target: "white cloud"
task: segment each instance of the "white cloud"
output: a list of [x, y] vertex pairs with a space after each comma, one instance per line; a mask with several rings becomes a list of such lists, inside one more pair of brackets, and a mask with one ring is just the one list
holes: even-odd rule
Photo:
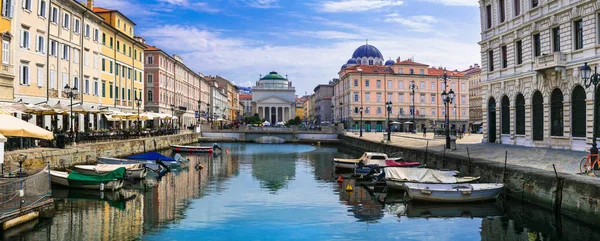
[[307, 37], [323, 39], [364, 39], [364, 37], [360, 35], [346, 32], [336, 31], [298, 31], [294, 32], [291, 32], [291, 34]]
[[241, 0], [241, 2], [248, 6], [255, 8], [275, 8], [279, 7], [278, 0]]
[[390, 14], [385, 17], [384, 21], [387, 22], [398, 23], [408, 28], [413, 31], [420, 32], [430, 32], [435, 29], [430, 25], [439, 21], [432, 16], [422, 15], [407, 17], [408, 18], [402, 17], [398, 14], [394, 13], [395, 14]]
[[[342, 65], [349, 59], [356, 48], [364, 44], [364, 40], [332, 39], [329, 44], [311, 45], [307, 44], [295, 45], [271, 45], [246, 39], [225, 37], [221, 33], [203, 30], [193, 27], [173, 25], [165, 25], [150, 29], [141, 33], [150, 45], [155, 45], [171, 54], [176, 53], [181, 55], [188, 66], [196, 72], [201, 72], [207, 75], [221, 75], [237, 84], [248, 85], [259, 79], [259, 73], [263, 75], [274, 70], [283, 75], [287, 74], [295, 87], [297, 95], [302, 95], [306, 92], [310, 93], [317, 84], [326, 83], [333, 78], [338, 78], [337, 73]], [[370, 38], [369, 43], [379, 48], [386, 58], [395, 59], [398, 55], [405, 59], [410, 56], [414, 56], [416, 61], [437, 66], [444, 64], [450, 69], [463, 69], [479, 61], [479, 48], [476, 42], [470, 43], [459, 42], [450, 38], [427, 37], [419, 38], [411, 37], [400, 33], [396, 34], [392, 33], [384, 37]]]
[[370, 11], [388, 7], [404, 5], [404, 2], [400, 0], [342, 0], [340, 1], [325, 1], [319, 6], [317, 10], [325, 12], [359, 12]]
[[474, 6], [478, 7], [479, 5], [478, 1], [476, 0], [419, 0], [433, 3], [437, 3], [445, 5], [454, 6]]

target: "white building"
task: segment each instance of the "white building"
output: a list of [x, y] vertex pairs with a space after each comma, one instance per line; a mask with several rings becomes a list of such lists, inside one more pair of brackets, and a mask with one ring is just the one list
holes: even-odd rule
[[228, 116], [227, 117], [228, 105], [228, 101], [227, 94], [224, 88], [220, 87], [216, 81], [211, 82], [211, 95], [210, 102], [211, 100], [209, 111], [208, 120], [212, 122], [226, 120]]
[[269, 74], [261, 78], [252, 89], [252, 113], [258, 113], [261, 119], [264, 119], [268, 121], [272, 124], [279, 122], [285, 122], [295, 117], [295, 89], [292, 85], [292, 82], [275, 72], [270, 72]]
[[[507, 144], [579, 150], [588, 149], [593, 137], [593, 87], [585, 88], [578, 70], [587, 62], [593, 70], [600, 62], [597, 54], [600, 50], [600, 14], [598, 1], [584, 0], [577, 1], [567, 0], [544, 1], [540, 0], [484, 0], [480, 2], [481, 20], [481, 42], [482, 70], [481, 74], [483, 98], [482, 102], [484, 141]], [[596, 91], [596, 99], [600, 99], [600, 91]]]

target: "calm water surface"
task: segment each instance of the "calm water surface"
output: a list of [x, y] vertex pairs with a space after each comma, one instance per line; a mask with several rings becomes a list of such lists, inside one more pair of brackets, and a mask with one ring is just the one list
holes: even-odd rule
[[[583, 225], [564, 217], [555, 217], [546, 210], [517, 202], [505, 201], [494, 203], [459, 205], [401, 204], [403, 195], [390, 193], [386, 197], [374, 198], [355, 180], [346, 179], [343, 184], [337, 183], [332, 163], [332, 157], [354, 157], [362, 154], [336, 148], [294, 144], [221, 144], [229, 152], [213, 156], [205, 154], [183, 155], [191, 160], [191, 168], [170, 173], [159, 180], [148, 178], [144, 182], [129, 184], [128, 188], [116, 193], [54, 189], [55, 209], [53, 215], [3, 233], [3, 240], [260, 240], [528, 240], [600, 240], [599, 229]], [[345, 187], [349, 182], [354, 188], [354, 192], [346, 192]], [[199, 171], [192, 167], [198, 162], [205, 168]], [[171, 150], [163, 153], [172, 155]]]

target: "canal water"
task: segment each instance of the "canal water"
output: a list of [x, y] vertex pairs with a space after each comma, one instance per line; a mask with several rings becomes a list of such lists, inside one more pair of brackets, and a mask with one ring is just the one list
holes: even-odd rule
[[[403, 194], [393, 193], [376, 197], [357, 180], [347, 178], [339, 184], [332, 162], [333, 157], [351, 158], [362, 154], [335, 147], [293, 144], [221, 144], [226, 152], [212, 156], [205, 154], [183, 154], [191, 161], [190, 168], [169, 173], [158, 180], [153, 176], [140, 183], [130, 183], [125, 190], [114, 193], [60, 189], [52, 189], [55, 197], [54, 211], [48, 216], [2, 233], [2, 240], [73, 240], [81, 241], [104, 240], [476, 240], [600, 240], [600, 229], [584, 225], [565, 217], [557, 216], [541, 208], [516, 201], [506, 200], [488, 203], [445, 205], [422, 203], [402, 203]], [[353, 186], [353, 191], [346, 192], [346, 184]], [[204, 166], [200, 171], [194, 167], [197, 163]], [[169, 150], [163, 154], [174, 155]]]

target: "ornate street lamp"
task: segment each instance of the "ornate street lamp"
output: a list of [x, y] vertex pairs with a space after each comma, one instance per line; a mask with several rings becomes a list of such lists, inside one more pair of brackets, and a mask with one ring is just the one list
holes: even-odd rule
[[[454, 92], [451, 88], [450, 90], [447, 94], [445, 90], [444, 89], [441, 95], [446, 109], [445, 114], [445, 122], [446, 142], [446, 148], [448, 149], [452, 148], [450, 146], [450, 141], [449, 120], [449, 107], [452, 103], [454, 99]], [[444, 75], [444, 80], [447, 80], [446, 75]]]
[[387, 114], [387, 129], [388, 133], [387, 140], [390, 141], [391, 141], [391, 132], [390, 117], [390, 113], [392, 109], [392, 103], [393, 102], [390, 101], [386, 102]]
[[360, 136], [358, 137], [362, 137], [362, 130], [363, 114], [363, 107], [361, 107], [359, 108], [360, 116], [360, 121], [359, 126]]
[[598, 88], [598, 84], [600, 83], [600, 75], [597, 71], [597, 66], [594, 67], [594, 74], [591, 73], [591, 67], [586, 63], [580, 68], [582, 80], [586, 88], [588, 88], [592, 85], [594, 86], [593, 91], [593, 103], [594, 107], [593, 124], [593, 136], [592, 145], [590, 149], [590, 156], [594, 154], [594, 158], [591, 160], [593, 164], [593, 162], [597, 156], [598, 152], [597, 143], [596, 139], [598, 133], [596, 133], [597, 128], [596, 123], [597, 125], [597, 105], [595, 96]]
[[63, 90], [67, 95], [68, 98], [70, 98], [70, 109], [71, 109], [69, 117], [70, 117], [70, 123], [69, 121], [70, 126], [70, 130], [72, 135], [73, 141], [74, 144], [76, 141], [76, 137], [75, 135], [73, 125], [74, 127], [73, 105], [73, 100], [79, 93], [78, 89], [77, 87], [69, 88], [71, 87], [67, 84], [64, 88], [64, 90]]
[[137, 107], [137, 119], [138, 131], [139, 133], [141, 129], [140, 118], [140, 110], [141, 102], [141, 98], [135, 98], [135, 100]]

